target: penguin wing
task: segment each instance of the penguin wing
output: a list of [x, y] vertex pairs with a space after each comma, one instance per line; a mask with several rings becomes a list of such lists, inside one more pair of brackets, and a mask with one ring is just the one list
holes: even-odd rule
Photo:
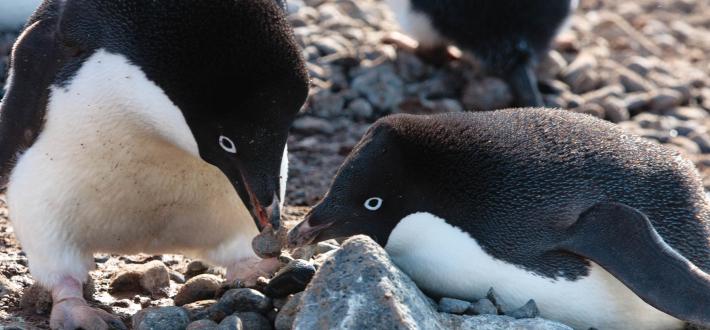
[[568, 229], [568, 238], [562, 243], [561, 248], [595, 262], [601, 266], [623, 283], [648, 304], [668, 314], [685, 321], [705, 326], [710, 326], [710, 276], [701, 270], [665, 243], [655, 230], [646, 216], [638, 210], [622, 204], [610, 203], [599, 203], [581, 214], [577, 222]]
[[0, 106], [0, 189], [4, 186], [18, 154], [30, 147], [38, 135], [44, 119], [50, 85], [54, 79], [64, 56], [63, 49], [56, 36], [56, 20], [52, 19], [36, 21], [27, 27], [20, 36], [15, 45], [11, 62], [11, 75], [5, 97]]

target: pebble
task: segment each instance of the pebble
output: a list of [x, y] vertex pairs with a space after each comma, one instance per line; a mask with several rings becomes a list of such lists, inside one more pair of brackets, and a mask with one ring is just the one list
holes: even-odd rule
[[469, 111], [485, 111], [505, 108], [509, 106], [513, 100], [513, 97], [509, 86], [499, 78], [489, 77], [479, 81], [473, 81], [464, 88], [461, 101], [465, 109]]
[[376, 67], [368, 70], [362, 74], [354, 78], [352, 84], [352, 89], [367, 99], [371, 105], [381, 111], [388, 112], [393, 112], [396, 108], [403, 98], [404, 82], [388, 67]]
[[298, 312], [301, 299], [303, 292], [300, 292], [290, 297], [284, 306], [280, 309], [275, 321], [275, 330], [291, 330], [297, 312]]
[[487, 315], [485, 314], [497, 315], [498, 311], [495, 305], [488, 299], [481, 299], [473, 303], [472, 303], [466, 311], [465, 314], [472, 315]]
[[202, 320], [198, 320], [193, 322], [188, 325], [186, 330], [212, 330], [217, 329], [218, 325], [217, 323], [211, 320], [204, 319]]
[[176, 296], [173, 298], [175, 305], [180, 306], [202, 300], [214, 298], [221, 285], [221, 281], [219, 277], [209, 274], [201, 274], [190, 279], [180, 288]]
[[316, 246], [315, 253], [317, 254], [321, 254], [326, 253], [330, 251], [338, 249], [340, 247], [337, 245], [326, 242], [318, 242]]
[[225, 318], [221, 321], [218, 327], [219, 330], [240, 330], [245, 329], [243, 325], [242, 320], [238, 317], [233, 315]]
[[471, 303], [466, 301], [450, 298], [443, 297], [445, 298], [441, 298], [438, 304], [438, 311], [440, 312], [454, 314], [464, 314], [471, 305]]
[[530, 318], [534, 318], [539, 316], [539, 310], [534, 300], [531, 299], [523, 306], [513, 311], [506, 313], [506, 315], [513, 317], [517, 319]]
[[167, 291], [170, 286], [170, 276], [168, 268], [160, 261], [154, 260], [144, 264], [128, 264], [112, 277], [108, 291], [112, 293], [127, 292], [146, 292], [155, 298], [167, 297]]
[[208, 319], [217, 322], [221, 321], [227, 314], [221, 311], [211, 308], [219, 302], [213, 299], [209, 299], [186, 304], [182, 306], [189, 314], [191, 320], [195, 320]]
[[160, 330], [181, 329], [185, 329], [190, 322], [189, 314], [185, 309], [178, 307], [170, 306], [172, 307], [155, 307], [145, 308], [136, 313], [132, 318], [133, 328], [137, 330]]
[[582, 51], [575, 59], [565, 70], [562, 74], [563, 81], [569, 85], [572, 91], [578, 94], [590, 91], [598, 85], [598, 74], [593, 70], [598, 64], [596, 58], [592, 55]]
[[650, 97], [650, 107], [649, 111], [656, 112], [660, 112], [676, 106], [680, 104], [682, 99], [681, 93], [675, 90], [671, 89], [663, 89], [653, 93]]
[[202, 274], [208, 271], [210, 267], [210, 266], [205, 263], [202, 261], [198, 260], [194, 260], [189, 263], [186, 268], [185, 275], [185, 279], [188, 280], [192, 277]]
[[488, 299], [496, 308], [499, 314], [501, 314], [502, 310], [501, 306], [499, 303], [499, 299], [497, 294], [494, 289], [495, 288], [490, 288], [486, 295], [486, 299]]
[[347, 113], [352, 114], [353, 117], [357, 119], [368, 119], [373, 118], [374, 110], [371, 104], [366, 100], [362, 98], [356, 98], [348, 104], [346, 109]]
[[309, 116], [304, 116], [295, 120], [292, 127], [295, 131], [306, 134], [322, 134], [329, 135], [334, 132], [334, 127], [327, 121], [323, 119]]
[[271, 297], [284, 297], [304, 290], [312, 278], [316, 271], [314, 265], [310, 262], [299, 259], [295, 259], [288, 263], [286, 267], [282, 268], [271, 280], [264, 290], [265, 294]]
[[231, 314], [235, 312], [253, 312], [266, 313], [272, 306], [271, 299], [260, 292], [252, 289], [233, 289], [226, 292], [214, 307], [227, 312], [227, 314]]
[[275, 233], [271, 228], [266, 228], [252, 240], [252, 247], [254, 251], [260, 258], [265, 259], [277, 257], [281, 254], [282, 245], [277, 233]]
[[258, 313], [252, 312], [241, 312], [233, 314], [241, 320], [244, 329], [251, 330], [272, 330], [273, 328], [272, 324], [269, 319], [262, 315]]

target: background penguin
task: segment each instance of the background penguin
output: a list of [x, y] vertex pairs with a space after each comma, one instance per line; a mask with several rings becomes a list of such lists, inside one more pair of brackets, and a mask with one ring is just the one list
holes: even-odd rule
[[540, 109], [520, 109], [503, 111], [425, 116], [396, 115], [378, 121], [368, 132], [341, 167], [328, 194], [288, 236], [293, 245], [365, 233], [384, 246], [392, 258], [421, 288], [433, 294], [472, 300], [483, 297], [491, 286], [500, 296], [504, 308], [512, 309], [534, 298], [543, 317], [558, 320], [580, 329], [670, 329], [683, 327], [681, 320], [710, 326], [710, 207], [694, 165], [660, 146], [624, 133], [621, 129], [590, 116], [563, 111]]
[[534, 64], [547, 50], [552, 40], [568, 16], [577, 6], [577, 0], [501, 0], [495, 1], [479, 0], [385, 0], [394, 12], [403, 30], [419, 42], [418, 53], [430, 53], [445, 50], [448, 43], [454, 43], [465, 51], [473, 53], [491, 73], [501, 76], [510, 86], [519, 106], [543, 106], [542, 98], [537, 86], [537, 81], [533, 68]]
[[290, 125], [307, 96], [308, 78], [299, 48], [276, 0], [159, 0], [153, 1], [51, 0], [44, 2], [30, 19], [13, 50], [7, 93], [0, 109], [0, 177], [9, 179], [6, 198], [17, 236], [28, 256], [30, 270], [37, 281], [51, 289], [54, 302], [50, 323], [53, 328], [105, 328], [106, 322], [119, 325], [117, 318], [88, 307], [81, 296], [81, 286], [93, 264], [93, 252], [134, 253], [185, 253], [228, 267], [228, 278], [253, 278], [260, 271], [277, 265], [274, 259], [261, 264], [251, 248], [251, 241], [261, 228], [277, 227], [286, 177], [285, 146]]

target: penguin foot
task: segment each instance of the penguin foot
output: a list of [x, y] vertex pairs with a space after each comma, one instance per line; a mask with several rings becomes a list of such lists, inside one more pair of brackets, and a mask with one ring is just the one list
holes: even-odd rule
[[127, 330], [127, 328], [119, 318], [103, 310], [90, 307], [82, 296], [81, 282], [71, 279], [66, 279], [52, 289], [53, 303], [50, 319], [50, 329], [76, 329], [95, 330], [114, 329]]
[[244, 287], [253, 287], [256, 285], [258, 277], [263, 277], [270, 278], [275, 274], [282, 265], [278, 258], [259, 259], [253, 258], [255, 259], [248, 259], [240, 261], [227, 268], [227, 275], [226, 275], [228, 282], [232, 283], [236, 281], [240, 283]]
[[450, 45], [428, 46], [426, 47], [410, 37], [404, 34], [397, 32], [393, 32], [387, 34], [382, 40], [384, 43], [391, 44], [400, 49], [407, 52], [414, 53], [424, 61], [435, 66], [442, 66], [447, 63], [454, 60], [459, 60], [462, 56], [462, 51], [457, 47]]

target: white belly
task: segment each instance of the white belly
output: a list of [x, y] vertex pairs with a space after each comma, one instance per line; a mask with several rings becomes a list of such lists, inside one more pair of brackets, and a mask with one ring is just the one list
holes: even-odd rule
[[392, 10], [402, 30], [413, 38], [419, 41], [420, 45], [426, 48], [431, 48], [444, 45], [445, 41], [435, 29], [427, 16], [419, 12], [413, 11], [410, 0], [385, 0]]
[[136, 67], [128, 63], [122, 56], [99, 51], [88, 60], [66, 88], [53, 87], [44, 128], [33, 146], [21, 156], [11, 175], [7, 193], [10, 216], [23, 247], [36, 265], [52, 263], [53, 256], [60, 258], [68, 251], [130, 253], [184, 253], [202, 256], [215, 262], [223, 263], [254, 256], [249, 243], [258, 232], [249, 212], [224, 174], [198, 156], [197, 145], [179, 109]]
[[600, 329], [677, 329], [683, 327], [683, 322], [657, 310], [644, 302], [620, 282], [599, 266], [594, 264], [588, 277], [574, 281], [545, 278], [487, 255], [474, 239], [459, 229], [448, 224], [442, 219], [428, 213], [416, 213], [404, 218], [396, 227], [389, 238], [386, 248], [393, 261], [423, 289], [438, 295], [470, 300], [483, 298], [491, 286], [500, 296], [504, 309], [513, 309], [521, 306], [531, 299], [535, 300], [543, 317], [559, 321], [578, 329], [586, 329], [593, 327]]

